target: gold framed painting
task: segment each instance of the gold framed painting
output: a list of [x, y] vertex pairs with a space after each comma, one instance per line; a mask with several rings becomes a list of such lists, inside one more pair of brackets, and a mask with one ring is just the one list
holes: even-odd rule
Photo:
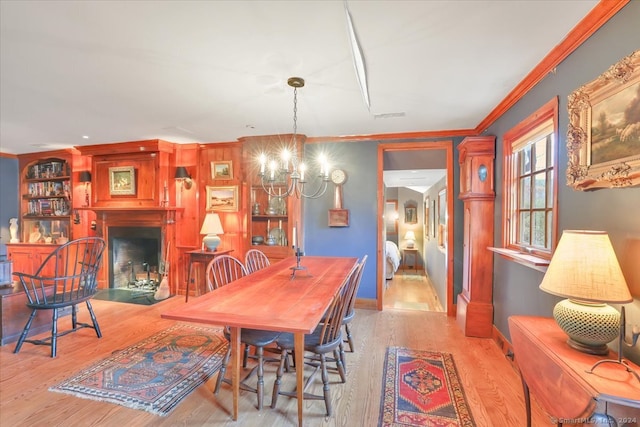
[[600, 188], [618, 188], [640, 185], [640, 50], [632, 53], [613, 65], [596, 79], [582, 86], [568, 96], [568, 109], [569, 121], [567, 135], [568, 167], [566, 172], [567, 184], [577, 190], [590, 190]]
[[232, 161], [211, 161], [211, 169], [212, 179], [221, 179], [228, 180], [233, 179]]
[[131, 165], [126, 167], [113, 167], [109, 168], [109, 187], [111, 195], [136, 195], [135, 170]]
[[223, 211], [234, 212], [238, 210], [238, 186], [206, 186], [206, 211]]

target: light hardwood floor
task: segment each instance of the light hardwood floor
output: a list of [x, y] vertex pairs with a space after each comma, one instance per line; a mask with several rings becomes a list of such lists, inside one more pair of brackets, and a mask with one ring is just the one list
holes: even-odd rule
[[[268, 365], [265, 374], [265, 407], [261, 412], [256, 409], [256, 394], [241, 391], [239, 420], [235, 423], [229, 416], [232, 405], [230, 388], [224, 384], [218, 396], [212, 393], [215, 376], [184, 399], [168, 417], [162, 417], [110, 403], [88, 400], [48, 391], [49, 387], [90, 365], [175, 323], [161, 318], [159, 313], [185, 304], [183, 297], [178, 296], [151, 306], [146, 306], [94, 300], [93, 304], [103, 332], [103, 339], [97, 339], [93, 330], [85, 329], [59, 339], [58, 358], [49, 358], [49, 347], [25, 344], [19, 354], [12, 354], [14, 344], [0, 347], [0, 426], [247, 426], [274, 427], [297, 425], [296, 400], [280, 397], [277, 410], [269, 407], [275, 367]], [[331, 386], [334, 416], [327, 418], [322, 401], [307, 401], [304, 406], [306, 426], [377, 426], [379, 413], [385, 353], [387, 346], [400, 346], [416, 349], [428, 349], [452, 353], [477, 426], [524, 426], [525, 413], [520, 379], [517, 373], [491, 340], [464, 337], [453, 319], [442, 313], [408, 310], [387, 309], [380, 311], [358, 309], [352, 328], [356, 343], [356, 353], [347, 353], [347, 383], [342, 385], [336, 380]], [[534, 427], [551, 425], [548, 417], [534, 403], [533, 408]], [[61, 326], [68, 327], [71, 320], [67, 317], [61, 321]], [[80, 318], [87, 316], [84, 308]]]
[[399, 309], [418, 310], [440, 312], [444, 311], [443, 307], [436, 293], [433, 285], [430, 279], [422, 271], [406, 270], [398, 270], [392, 279], [386, 282], [386, 289], [384, 297], [384, 309]]

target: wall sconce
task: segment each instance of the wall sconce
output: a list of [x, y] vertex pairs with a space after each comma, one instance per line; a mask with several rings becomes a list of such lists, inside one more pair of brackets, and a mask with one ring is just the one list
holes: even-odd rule
[[178, 181], [179, 180], [181, 184], [181, 186], [187, 189], [188, 190], [192, 188], [193, 182], [186, 168], [187, 167], [177, 167], [176, 170], [174, 178]]
[[85, 184], [85, 200], [84, 207], [88, 207], [90, 204], [90, 200], [89, 195], [88, 188], [91, 182], [91, 175], [90, 171], [81, 171], [79, 176], [79, 180], [80, 182]]

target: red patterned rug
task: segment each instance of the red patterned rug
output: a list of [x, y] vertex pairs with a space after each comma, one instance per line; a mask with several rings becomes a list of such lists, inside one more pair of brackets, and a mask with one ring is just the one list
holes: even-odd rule
[[48, 389], [52, 391], [70, 394], [82, 398], [109, 402], [135, 409], [144, 410], [163, 417], [173, 410], [180, 401], [196, 388], [205, 382], [219, 369], [228, 344], [220, 328], [209, 328], [186, 324], [178, 324], [125, 349], [114, 352], [111, 356], [85, 369], [68, 379]]
[[414, 350], [398, 347], [388, 347], [386, 355], [383, 382], [379, 427], [411, 427], [416, 426], [439, 427], [474, 427], [475, 423], [471, 413], [451, 354], [429, 351]]

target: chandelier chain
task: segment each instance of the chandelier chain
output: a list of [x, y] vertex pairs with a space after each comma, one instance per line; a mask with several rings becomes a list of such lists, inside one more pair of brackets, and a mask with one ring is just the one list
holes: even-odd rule
[[294, 144], [296, 142], [297, 128], [297, 87], [294, 87], [294, 91], [293, 120], [293, 140]]

